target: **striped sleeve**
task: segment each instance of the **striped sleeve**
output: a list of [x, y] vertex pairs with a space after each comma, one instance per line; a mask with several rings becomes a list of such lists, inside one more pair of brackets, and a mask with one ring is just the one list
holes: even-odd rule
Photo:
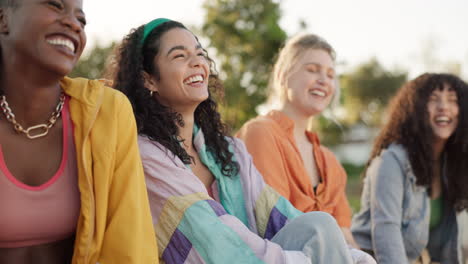
[[264, 263], [255, 254], [255, 253], [229, 225], [223, 221], [222, 217], [227, 214], [220, 204], [209, 198], [206, 194], [200, 193], [196, 193], [182, 197], [171, 197], [167, 202], [162, 212], [160, 219], [156, 228], [160, 233], [158, 233], [158, 244], [162, 253], [161, 256], [166, 263], [192, 263], [188, 258], [191, 250], [194, 249], [205, 263], [224, 263], [230, 259], [235, 259], [241, 263]]
[[279, 230], [280, 230], [291, 220], [303, 213], [295, 208], [287, 199], [282, 196], [274, 189], [265, 183], [262, 176], [255, 166], [251, 156], [248, 152], [243, 142], [236, 138], [234, 142], [236, 153], [240, 167], [240, 174], [244, 182], [249, 183], [244, 185], [246, 189], [245, 194], [252, 203], [251, 205], [255, 214], [255, 220], [258, 233], [262, 238], [269, 239], [273, 238]]
[[256, 210], [257, 227], [260, 235], [266, 239], [270, 239], [291, 220], [296, 217], [304, 213], [298, 210], [292, 206], [288, 200], [278, 194], [272, 187], [265, 185], [256, 203]]
[[219, 264], [226, 263], [260, 263], [283, 264], [289, 263], [289, 255], [303, 255], [304, 260], [293, 262], [296, 263], [308, 263], [306, 256], [299, 252], [283, 250], [280, 246], [263, 238], [243, 224], [238, 218], [227, 213], [222, 205], [209, 197], [204, 186], [192, 172], [181, 163], [174, 162], [170, 155], [159, 148], [140, 143], [140, 150], [145, 171], [146, 180], [153, 221], [157, 235], [160, 262], [168, 264], [195, 263]]

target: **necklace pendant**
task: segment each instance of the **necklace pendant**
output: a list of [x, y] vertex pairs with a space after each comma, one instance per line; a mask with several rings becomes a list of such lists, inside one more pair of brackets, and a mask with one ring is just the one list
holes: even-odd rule
[[56, 123], [57, 119], [61, 116], [61, 112], [63, 108], [66, 97], [62, 91], [58, 105], [57, 104], [56, 109], [52, 114], [47, 123], [29, 127], [29, 128], [25, 129], [16, 121], [15, 116], [12, 111], [8, 104], [4, 95], [0, 96], [0, 107], [5, 115], [8, 121], [13, 125], [14, 129], [17, 133], [23, 133], [30, 139], [34, 139], [46, 136], [50, 128]]
[[[41, 125], [32, 126], [23, 131], [29, 139], [34, 139], [46, 136], [48, 134], [49, 128], [48, 126], [44, 124], [39, 124]], [[31, 133], [36, 130], [38, 131], [35, 133]]]

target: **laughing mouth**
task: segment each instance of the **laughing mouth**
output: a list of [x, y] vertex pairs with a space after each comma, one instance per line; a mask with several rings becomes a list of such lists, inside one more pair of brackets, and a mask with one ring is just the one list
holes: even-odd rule
[[446, 116], [437, 116], [435, 119], [435, 123], [438, 125], [447, 125], [452, 123], [452, 119]]
[[183, 83], [189, 85], [189, 84], [200, 83], [204, 81], [204, 79], [203, 75], [199, 74], [198, 75], [194, 75], [189, 77], [185, 79]]
[[326, 96], [326, 92], [319, 90], [315, 89], [311, 91], [310, 90], [310, 94], [315, 95], [320, 97], [324, 97]]
[[75, 53], [76, 49], [76, 47], [74, 43], [70, 39], [62, 37], [53, 37], [55, 38], [51, 38], [47, 39], [47, 42], [52, 45], [56, 46], [60, 46], [64, 47], [70, 51], [70, 52]]

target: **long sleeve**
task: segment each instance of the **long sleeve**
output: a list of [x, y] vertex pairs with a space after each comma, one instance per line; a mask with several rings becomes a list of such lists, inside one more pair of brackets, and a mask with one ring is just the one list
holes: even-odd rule
[[273, 112], [268, 115], [255, 118], [244, 125], [235, 136], [243, 140], [256, 166], [266, 182], [294, 205], [298, 209], [304, 212], [317, 211], [322, 211], [332, 214], [340, 226], [349, 228], [351, 221], [351, 211], [345, 192], [347, 175], [343, 168], [332, 152], [320, 145], [318, 138], [313, 133], [307, 132], [310, 141], [313, 145], [314, 159], [306, 162], [315, 162], [320, 175], [326, 183], [319, 185], [316, 193], [314, 190], [310, 178], [296, 144], [292, 133], [294, 122], [278, 112]]
[[[110, 173], [110, 181], [108, 205], [107, 210], [107, 219], [105, 219], [105, 229], [101, 251], [98, 261], [102, 263], [151, 264], [157, 263], [157, 246], [151, 219], [148, 198], [145, 191], [146, 187], [142, 165], [139, 155], [137, 140], [136, 126], [132, 111], [130, 104], [126, 98], [122, 96], [118, 107], [119, 111], [114, 114], [118, 124], [117, 130], [119, 143], [115, 150], [115, 162], [113, 167], [114, 171]], [[94, 177], [100, 177], [99, 174]], [[97, 188], [96, 192], [100, 192]]]
[[401, 230], [403, 200], [404, 184], [404, 171], [394, 154], [388, 151], [384, 151], [380, 158], [376, 158], [372, 163], [367, 172], [367, 177], [370, 177], [371, 187], [370, 202], [371, 210], [371, 220], [372, 228], [371, 233], [374, 252], [377, 262], [381, 264], [392, 263], [408, 263]]
[[332, 186], [335, 188], [332, 193], [337, 196], [335, 206], [332, 215], [337, 221], [338, 225], [341, 227], [349, 228], [351, 225], [351, 210], [346, 194], [346, 190], [347, 176], [346, 172], [332, 152], [327, 149], [322, 148], [326, 158], [327, 162], [327, 166], [328, 172], [330, 179], [328, 180], [338, 182]]
[[268, 183], [271, 186], [287, 199], [291, 201], [291, 189], [289, 185], [287, 164], [283, 157], [284, 152], [279, 145], [281, 143], [277, 140], [285, 140], [278, 137], [271, 128], [259, 122], [251, 122], [241, 128], [235, 136], [239, 138], [243, 141], [248, 151], [253, 158], [256, 167]]
[[250, 198], [249, 200], [253, 202], [252, 206], [255, 213], [255, 217], [257, 230], [260, 236], [270, 240], [284, 225], [294, 218], [303, 213], [298, 210], [286, 199], [282, 196], [274, 189], [265, 183], [261, 174], [257, 169], [252, 160], [252, 158], [245, 146], [240, 140], [237, 140], [236, 144], [238, 152], [237, 158], [241, 168], [240, 174], [246, 177], [245, 181], [248, 182], [248, 186], [246, 196]]
[[285, 251], [278, 245], [263, 238], [243, 224], [238, 218], [227, 213], [221, 204], [213, 200], [207, 195], [205, 187], [187, 167], [176, 157], [162, 146], [140, 136], [140, 149], [144, 167], [153, 221], [157, 235], [160, 259], [167, 263], [232, 263], [234, 259], [236, 263], [288, 263], [288, 259], [293, 259], [295, 263], [308, 263], [305, 255], [297, 251]]

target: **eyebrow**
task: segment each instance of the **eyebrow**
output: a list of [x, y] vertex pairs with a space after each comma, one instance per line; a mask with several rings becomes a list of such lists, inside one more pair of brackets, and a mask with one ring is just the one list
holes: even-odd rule
[[[170, 56], [168, 55], [175, 50], [187, 50], [187, 48], [186, 47], [182, 45], [177, 45], [179, 46], [175, 46], [170, 49], [169, 50], [166, 55], [166, 56]], [[201, 44], [197, 44], [195, 47], [195, 49], [202, 49], [202, 48]]]

